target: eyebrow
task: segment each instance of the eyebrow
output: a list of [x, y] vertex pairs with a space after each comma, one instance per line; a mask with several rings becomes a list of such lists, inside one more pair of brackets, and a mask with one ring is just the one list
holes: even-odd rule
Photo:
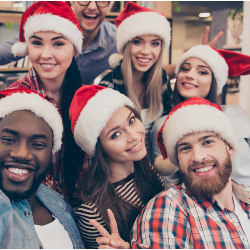
[[[204, 136], [198, 139], [199, 142], [203, 141], [211, 137], [219, 138], [218, 137], [217, 135], [207, 135], [205, 136]], [[184, 142], [180, 144], [177, 143], [176, 149], [180, 148], [178, 147], [189, 145], [189, 143], [188, 142]]]
[[[120, 128], [120, 126], [117, 126], [111, 129], [107, 132], [106, 137], [107, 138], [109, 134], [113, 131], [118, 130], [116, 129]], [[132, 113], [133, 115], [133, 113], [131, 110], [127, 118], [127, 120], [128, 122], [131, 116]]]
[[[8, 128], [5, 128], [0, 131], [2, 132], [11, 134], [15, 136], [17, 136], [20, 134], [16, 131]], [[44, 139], [49, 140], [49, 137], [44, 134], [34, 134], [30, 137], [32, 137], [32, 139], [42, 139], [40, 138]]]
[[[61, 36], [56, 36], [58, 37], [54, 37], [50, 40], [54, 41], [52, 40], [62, 39], [67, 40], [65, 37]], [[30, 37], [32, 38], [40, 40], [43, 40], [41, 37], [34, 35], [32, 36]]]
[[[137, 36], [132, 39], [134, 39], [145, 40], [142, 38]], [[157, 38], [155, 39], [151, 40], [154, 41], [160, 40], [161, 41], [163, 39], [159, 38]]]

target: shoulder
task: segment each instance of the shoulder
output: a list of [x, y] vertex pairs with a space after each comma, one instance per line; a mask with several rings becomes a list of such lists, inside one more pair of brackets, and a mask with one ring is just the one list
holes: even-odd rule
[[116, 26], [110, 22], [106, 20], [105, 19], [102, 23], [101, 27], [106, 31], [108, 32], [109, 36], [114, 36], [115, 38], [116, 32]]
[[100, 216], [98, 209], [97, 209], [95, 204], [91, 202], [83, 202], [74, 212], [74, 213], [78, 218], [86, 220], [87, 219], [95, 219]]

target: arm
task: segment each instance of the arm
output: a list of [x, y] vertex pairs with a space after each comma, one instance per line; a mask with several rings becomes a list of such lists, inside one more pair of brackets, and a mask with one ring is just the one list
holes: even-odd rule
[[173, 196], [173, 198], [169, 198], [172, 195], [170, 189], [168, 189], [149, 202], [147, 206], [143, 209], [141, 213], [137, 218], [134, 224], [132, 234], [132, 248], [136, 248], [165, 249], [193, 248], [192, 244], [190, 244], [191, 238], [191, 232], [189, 223], [186, 218], [184, 209], [178, 205], [178, 200], [180, 200], [180, 197]]
[[9, 63], [13, 61], [16, 61], [22, 58], [23, 57], [16, 57], [12, 54], [11, 49], [12, 45], [18, 41], [18, 36], [17, 36], [12, 39], [8, 41], [6, 41], [0, 44], [0, 65], [4, 65]]

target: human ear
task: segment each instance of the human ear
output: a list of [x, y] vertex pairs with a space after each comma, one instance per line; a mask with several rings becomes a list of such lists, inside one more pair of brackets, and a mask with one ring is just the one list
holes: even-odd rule
[[226, 147], [228, 152], [231, 158], [233, 156], [235, 151], [233, 147], [231, 145], [227, 144], [226, 143]]

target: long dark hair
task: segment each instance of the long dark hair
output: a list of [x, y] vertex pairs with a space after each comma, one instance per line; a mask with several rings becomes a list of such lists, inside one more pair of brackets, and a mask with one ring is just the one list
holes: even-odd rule
[[79, 169], [82, 165], [84, 153], [82, 151], [76, 144], [71, 131], [71, 125], [69, 117], [69, 108], [74, 95], [76, 90], [82, 86], [82, 82], [80, 72], [76, 63], [75, 57], [73, 58], [70, 66], [67, 70], [64, 81], [62, 87], [61, 114], [63, 119], [64, 131], [64, 149], [62, 161], [63, 165], [63, 176], [66, 190], [64, 190], [65, 195], [69, 202], [72, 197], [72, 193], [75, 191], [75, 187], [77, 179]]
[[[100, 138], [98, 138], [95, 155], [92, 159], [90, 168], [84, 177], [81, 184], [81, 195], [84, 202], [90, 202], [95, 204], [106, 224], [109, 228], [109, 221], [107, 213], [107, 209], [110, 208], [114, 213], [117, 223], [119, 232], [122, 238], [126, 241], [130, 241], [129, 237], [130, 231], [135, 220], [141, 209], [132, 204], [129, 203], [121, 198], [116, 194], [115, 189], [109, 179], [111, 172], [108, 162], [108, 156], [101, 145]], [[164, 188], [159, 178], [153, 170], [151, 165], [146, 156], [142, 160], [134, 162], [134, 172], [135, 184], [137, 192], [145, 204], [154, 196], [164, 189]], [[140, 116], [133, 108], [126, 106], [128, 108], [134, 113], [137, 118], [141, 120]]]
[[[217, 93], [217, 83], [213, 73], [212, 71], [212, 80], [210, 90], [208, 94], [208, 95], [204, 98], [211, 102], [214, 103], [218, 104]], [[177, 77], [176, 80], [173, 93], [173, 105], [175, 106], [184, 101], [185, 101], [185, 98], [182, 96], [180, 94], [177, 87]]]

